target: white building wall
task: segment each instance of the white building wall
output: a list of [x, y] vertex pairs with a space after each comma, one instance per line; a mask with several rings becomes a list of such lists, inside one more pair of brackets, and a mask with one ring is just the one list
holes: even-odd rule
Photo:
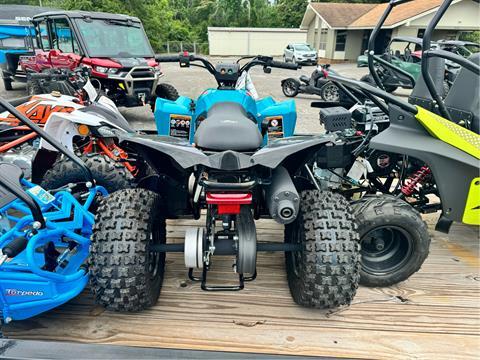
[[[461, 30], [480, 30], [480, 6], [474, 0], [464, 0], [450, 6], [445, 14], [440, 21], [436, 29]], [[410, 21], [405, 25], [417, 28], [425, 28], [436, 13], [434, 12]]]
[[208, 27], [209, 50], [209, 54], [215, 56], [224, 56], [263, 55], [279, 56], [283, 54], [284, 48], [290, 43], [303, 43], [307, 42], [307, 30], [274, 28], [218, 28]]

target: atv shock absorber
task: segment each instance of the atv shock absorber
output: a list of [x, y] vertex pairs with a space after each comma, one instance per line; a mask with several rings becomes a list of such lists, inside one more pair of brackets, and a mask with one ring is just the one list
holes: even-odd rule
[[431, 174], [431, 171], [428, 166], [422, 166], [415, 174], [408, 179], [407, 179], [406, 183], [402, 186], [401, 191], [404, 196], [410, 196], [415, 192], [416, 188], [416, 186], [424, 181], [427, 176]]

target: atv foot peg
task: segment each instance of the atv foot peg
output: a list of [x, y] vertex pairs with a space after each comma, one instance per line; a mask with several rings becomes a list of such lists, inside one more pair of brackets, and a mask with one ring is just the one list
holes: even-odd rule
[[239, 285], [214, 285], [216, 286], [207, 285], [207, 280], [208, 266], [204, 265], [202, 272], [202, 276], [200, 277], [194, 276], [194, 269], [189, 267], [188, 276], [191, 281], [197, 282], [201, 282], [201, 289], [205, 291], [241, 291], [244, 287], [244, 282], [252, 281], [256, 279], [257, 274], [256, 270], [251, 276], [246, 277], [242, 274], [239, 274]]

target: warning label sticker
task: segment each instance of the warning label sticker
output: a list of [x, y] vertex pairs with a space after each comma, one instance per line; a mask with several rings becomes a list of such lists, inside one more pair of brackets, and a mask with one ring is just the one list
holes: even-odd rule
[[283, 137], [284, 133], [283, 126], [283, 117], [281, 116], [272, 116], [265, 118], [269, 121], [268, 130], [268, 138], [271, 139], [279, 138]]
[[170, 117], [170, 136], [187, 139], [189, 139], [191, 122], [192, 118], [191, 116], [182, 115], [178, 115], [172, 114]]

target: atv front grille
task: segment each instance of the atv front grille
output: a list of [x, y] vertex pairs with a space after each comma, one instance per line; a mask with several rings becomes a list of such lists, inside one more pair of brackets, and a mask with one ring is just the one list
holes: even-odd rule
[[155, 74], [152, 68], [147, 68], [149, 69], [143, 68], [134, 68], [131, 72], [131, 77], [135, 79], [140, 78], [152, 78], [152, 81], [155, 77]]

